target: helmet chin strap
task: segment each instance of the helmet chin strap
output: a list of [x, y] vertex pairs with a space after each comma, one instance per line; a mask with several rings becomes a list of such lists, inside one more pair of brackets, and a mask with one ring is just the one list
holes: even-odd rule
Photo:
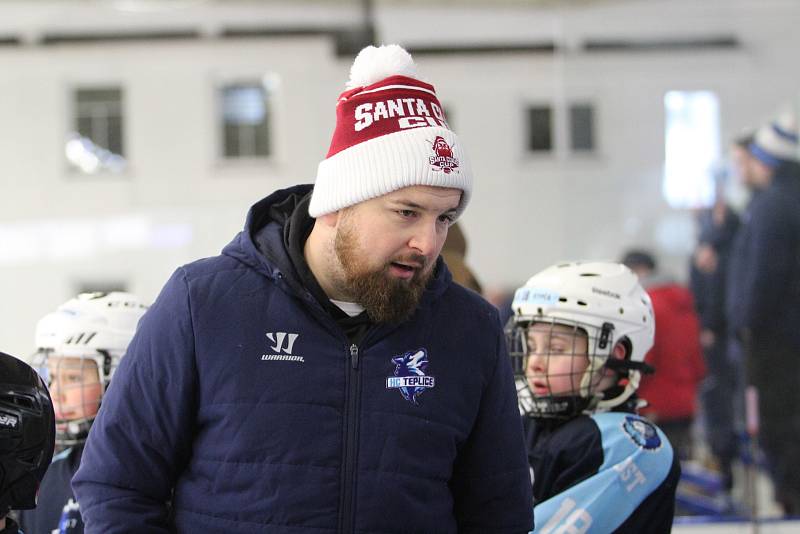
[[604, 409], [606, 410], [618, 406], [628, 400], [631, 396], [638, 388], [641, 377], [641, 373], [638, 371], [631, 370], [628, 375], [628, 382], [621, 394], [611, 398], [599, 400], [596, 405], [598, 409]]
[[[639, 362], [631, 361], [627, 358], [619, 359], [614, 356], [614, 344], [611, 337], [614, 327], [609, 323], [604, 323], [601, 332], [598, 344], [600, 349], [608, 349], [608, 354], [604, 356], [593, 356], [589, 358], [590, 364], [582, 376], [580, 392], [583, 397], [593, 397], [589, 402], [590, 409], [607, 410], [623, 404], [635, 393], [639, 386], [642, 374], [650, 374], [654, 372], [654, 368], [643, 361]], [[628, 381], [621, 393], [608, 399], [604, 397], [606, 391], [594, 392], [590, 388], [593, 375], [600, 369], [608, 369], [618, 373], [625, 372]]]
[[[613, 358], [613, 348], [607, 356], [593, 356], [589, 358], [590, 364], [585, 371], [582, 377], [580, 387], [580, 396], [587, 398], [592, 397], [589, 401], [589, 409], [607, 410], [623, 404], [636, 392], [640, 384], [642, 373], [648, 374], [653, 372], [653, 367], [643, 362], [632, 362]], [[628, 382], [623, 390], [619, 395], [606, 399], [603, 392], [592, 392], [592, 380], [597, 371], [604, 368], [618, 371], [623, 370], [627, 371]]]
[[89, 431], [95, 416], [73, 420], [56, 422], [56, 444], [60, 447], [65, 448], [81, 444], [85, 442], [88, 436]]

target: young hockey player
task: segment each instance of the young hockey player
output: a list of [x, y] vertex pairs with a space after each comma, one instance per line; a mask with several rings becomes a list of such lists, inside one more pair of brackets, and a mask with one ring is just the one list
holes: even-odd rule
[[532, 475], [537, 532], [670, 532], [673, 517], [676, 487], [680, 473], [679, 463], [665, 434], [653, 424], [636, 414], [637, 400], [635, 393], [642, 373], [652, 370], [642, 360], [654, 341], [654, 320], [650, 299], [628, 267], [616, 263], [595, 262], [559, 264], [534, 275], [515, 295], [513, 306], [514, 315], [507, 327]]
[[70, 487], [70, 480], [79, 466], [84, 444], [91, 425], [98, 411], [102, 397], [134, 333], [139, 320], [147, 308], [138, 298], [127, 292], [81, 294], [65, 303], [39, 321], [36, 331], [37, 352], [33, 361], [35, 367], [48, 380], [54, 404], [56, 421], [56, 444], [60, 450], [43, 480], [39, 495], [39, 505], [36, 509], [23, 512], [19, 515], [21, 529], [26, 532], [58, 532], [62, 534], [76, 534], [84, 532], [78, 504]]
[[37, 492], [53, 455], [55, 432], [53, 406], [46, 386], [37, 373], [26, 363], [10, 355], [0, 352], [0, 534], [17, 534], [18, 526], [7, 514], [12, 510], [35, 508]]

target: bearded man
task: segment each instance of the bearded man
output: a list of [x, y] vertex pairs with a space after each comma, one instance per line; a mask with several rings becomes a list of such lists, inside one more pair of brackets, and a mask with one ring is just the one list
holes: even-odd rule
[[447, 124], [433, 86], [418, 79], [413, 61], [402, 47], [366, 47], [354, 62], [348, 87], [337, 102], [337, 123], [328, 157], [320, 163], [316, 183], [278, 191], [251, 207], [245, 229], [217, 256], [178, 268], [142, 321], [98, 414], [73, 484], [88, 532], [349, 533], [353, 532], [522, 533], [532, 530], [532, 495], [512, 374], [497, 311], [474, 293], [456, 285], [439, 255], [451, 224], [464, 210], [471, 194], [472, 176], [461, 145]]

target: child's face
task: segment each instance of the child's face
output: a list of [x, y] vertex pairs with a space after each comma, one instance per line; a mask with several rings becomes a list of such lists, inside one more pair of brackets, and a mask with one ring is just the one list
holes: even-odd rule
[[66, 357], [50, 356], [47, 363], [50, 382], [50, 391], [53, 402], [56, 419], [61, 420], [74, 420], [92, 417], [97, 414], [102, 393], [102, 385], [99, 380], [97, 365], [94, 360], [76, 357]]
[[527, 335], [527, 356], [525, 364], [525, 373], [530, 388], [535, 396], [551, 396], [574, 395], [579, 394], [581, 378], [589, 363], [587, 351], [588, 341], [586, 334], [580, 330], [569, 326], [549, 323], [534, 323], [529, 327]]

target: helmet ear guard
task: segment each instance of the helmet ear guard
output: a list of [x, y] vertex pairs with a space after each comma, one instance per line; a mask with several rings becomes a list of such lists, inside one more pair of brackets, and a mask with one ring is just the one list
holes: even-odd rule
[[[608, 397], [598, 401], [596, 407], [600, 410], [613, 408], [627, 402], [639, 387], [642, 375], [655, 373], [655, 369], [650, 365], [643, 361], [632, 361], [627, 358], [631, 352], [629, 348], [626, 351], [626, 357], [622, 359], [610, 357], [605, 363], [605, 367], [619, 374], [626, 382], [619, 387], [614, 387], [610, 388], [605, 392]], [[630, 340], [623, 339], [619, 341], [624, 343], [630, 347]]]
[[631, 371], [635, 371], [644, 374], [652, 374], [655, 372], [655, 368], [643, 361], [639, 362], [635, 362], [611, 358], [605, 363], [606, 367], [612, 370], [620, 372]]

